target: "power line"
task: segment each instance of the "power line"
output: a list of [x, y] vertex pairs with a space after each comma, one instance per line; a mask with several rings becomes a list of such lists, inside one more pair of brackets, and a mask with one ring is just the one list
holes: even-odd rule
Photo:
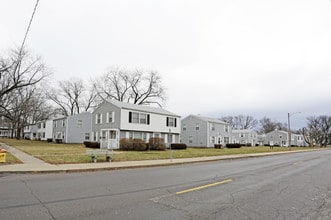
[[28, 33], [30, 29], [30, 27], [32, 23], [34, 16], [35, 13], [39, 2], [39, 0], [37, 0], [35, 6], [31, 17], [26, 31], [24, 37], [22, 44], [20, 48], [20, 55], [22, 51], [27, 37]]
[[39, 0], [37, 0], [31, 17], [26, 31], [21, 46], [19, 50], [17, 63], [14, 70], [14, 74], [18, 73], [20, 70], [22, 58], [22, 54], [25, 42], [31, 26], [34, 16], [35, 13], [39, 2]]

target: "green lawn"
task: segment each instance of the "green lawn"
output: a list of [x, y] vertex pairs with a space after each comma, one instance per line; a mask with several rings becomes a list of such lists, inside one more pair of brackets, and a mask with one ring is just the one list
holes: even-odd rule
[[[83, 144], [60, 144], [37, 141], [6, 139], [1, 139], [0, 141], [17, 148], [27, 153], [52, 164], [75, 163], [86, 163], [91, 162], [91, 158], [85, 154], [87, 149]], [[269, 152], [287, 151], [290, 149], [283, 147], [276, 147], [272, 149], [268, 147], [243, 147], [236, 149], [225, 149], [203, 148], [189, 148], [185, 150], [172, 150], [172, 158], [188, 158], [210, 156], [214, 156], [236, 154], [247, 154]], [[170, 150], [165, 151], [114, 151], [112, 161], [125, 161], [142, 160], [165, 159], [170, 158]], [[291, 150], [299, 150], [312, 149], [307, 147], [292, 147]], [[98, 157], [98, 162], [105, 162], [106, 158], [102, 157]]]

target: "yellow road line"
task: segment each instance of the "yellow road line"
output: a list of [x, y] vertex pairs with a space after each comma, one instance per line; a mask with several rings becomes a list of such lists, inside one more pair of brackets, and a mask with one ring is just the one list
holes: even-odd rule
[[176, 191], [176, 195], [177, 195], [190, 192], [203, 189], [214, 186], [230, 182], [232, 182], [231, 178], [220, 182], [217, 182], [210, 184], [197, 187], [181, 191], [177, 192]]

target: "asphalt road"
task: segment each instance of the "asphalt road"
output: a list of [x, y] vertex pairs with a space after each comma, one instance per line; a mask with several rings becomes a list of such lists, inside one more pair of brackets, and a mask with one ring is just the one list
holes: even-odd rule
[[0, 219], [123, 219], [252, 219], [331, 219], [331, 150], [318, 151], [254, 158], [191, 164], [176, 166], [145, 168], [125, 170], [79, 173], [12, 175], [0, 175]]

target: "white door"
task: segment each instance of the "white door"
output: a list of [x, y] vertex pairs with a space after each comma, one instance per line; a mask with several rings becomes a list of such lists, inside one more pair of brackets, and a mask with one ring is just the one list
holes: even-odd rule
[[101, 135], [100, 148], [107, 149], [118, 149], [119, 147], [119, 140], [118, 135], [119, 137], [119, 132], [118, 130], [110, 129], [104, 129], [106, 130], [101, 130]]

